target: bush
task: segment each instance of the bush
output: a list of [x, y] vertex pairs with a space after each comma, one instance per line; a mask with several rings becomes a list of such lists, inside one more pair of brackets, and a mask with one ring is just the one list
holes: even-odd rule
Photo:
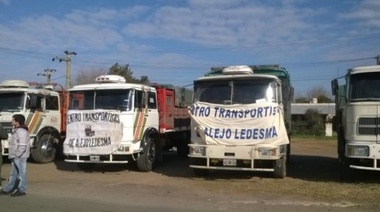
[[321, 136], [325, 135], [325, 128], [324, 124], [325, 124], [321, 115], [316, 109], [308, 109], [305, 113], [305, 119], [302, 121], [296, 121], [292, 123], [292, 134], [297, 135], [304, 135]]

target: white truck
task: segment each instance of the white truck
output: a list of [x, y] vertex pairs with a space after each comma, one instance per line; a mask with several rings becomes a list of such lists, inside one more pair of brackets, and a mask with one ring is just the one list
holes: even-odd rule
[[291, 114], [290, 105], [293, 94], [289, 75], [285, 68], [274, 65], [266, 65], [264, 66], [245, 66], [213, 67], [210, 72], [194, 81], [194, 98], [190, 113], [192, 118], [191, 127], [191, 143], [189, 147], [190, 166], [194, 171], [195, 175], [201, 176], [207, 174], [209, 170], [236, 170], [273, 172], [276, 178], [284, 178], [286, 174], [286, 163], [290, 153], [290, 142], [289, 138], [291, 125]]
[[64, 146], [65, 161], [77, 164], [80, 169], [89, 169], [100, 163], [123, 163], [136, 162], [139, 170], [147, 172], [152, 170], [156, 164], [162, 160], [162, 150], [176, 147], [179, 156], [187, 156], [190, 139], [190, 117], [187, 106], [191, 104], [192, 95], [186, 90], [171, 85], [153, 84], [149, 85], [126, 83], [123, 77], [116, 75], [104, 75], [96, 78], [95, 83], [75, 86], [69, 90], [71, 102], [67, 117], [67, 135]]
[[380, 80], [380, 65], [366, 66], [350, 68], [345, 76], [345, 82], [340, 85], [338, 83], [339, 78], [335, 79], [331, 82], [332, 86], [332, 92], [335, 97], [336, 110], [335, 125], [338, 137], [338, 155], [340, 176], [341, 180], [350, 180], [353, 176], [353, 169], [380, 171]]
[[[48, 84], [30, 83], [20, 80], [6, 80], [0, 83], [0, 122], [6, 131], [11, 134], [13, 129], [11, 125], [12, 116], [15, 114], [20, 114], [24, 115], [26, 119], [25, 124], [28, 126], [31, 140], [31, 158], [38, 163], [45, 163], [52, 162], [55, 158], [58, 151], [62, 151], [62, 142], [65, 135], [65, 119], [67, 107], [67, 93], [57, 84]], [[3, 139], [1, 152], [4, 156], [8, 155], [9, 145], [9, 141]]]

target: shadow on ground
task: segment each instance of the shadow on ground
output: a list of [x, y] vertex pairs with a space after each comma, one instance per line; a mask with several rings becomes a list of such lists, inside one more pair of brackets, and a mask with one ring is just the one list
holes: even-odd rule
[[[309, 181], [336, 182], [341, 182], [338, 167], [338, 162], [337, 158], [319, 156], [301, 155], [291, 155], [291, 160], [287, 167], [287, 177]], [[263, 178], [273, 178], [273, 173], [269, 172], [232, 171], [211, 170], [207, 176], [203, 177], [196, 177], [189, 165], [189, 158], [181, 158], [174, 152], [164, 152], [164, 161], [155, 168], [153, 172], [170, 177], [185, 178], [201, 178], [209, 180], [233, 180], [250, 179], [254, 177]], [[138, 172], [136, 165], [133, 161], [128, 164], [96, 164], [95, 166], [81, 167], [74, 163], [68, 163], [61, 160], [56, 160], [55, 163], [57, 169], [62, 171], [103, 173], [112, 172]], [[380, 178], [380, 172], [372, 171], [355, 170], [353, 178], [354, 179], [348, 183], [356, 182], [365, 183], [378, 183]]]

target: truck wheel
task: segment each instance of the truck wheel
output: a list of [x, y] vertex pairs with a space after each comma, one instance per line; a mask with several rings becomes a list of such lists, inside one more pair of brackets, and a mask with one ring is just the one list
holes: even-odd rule
[[275, 161], [274, 170], [274, 177], [277, 178], [285, 178], [286, 176], [286, 155], [285, 155], [279, 159]]
[[146, 142], [146, 146], [145, 146], [142, 154], [139, 154], [138, 158], [137, 159], [137, 166], [140, 171], [147, 172], [152, 171], [156, 162], [156, 153], [157, 153], [156, 149], [156, 145], [151, 138], [148, 137]]
[[197, 168], [193, 169], [195, 176], [200, 177], [207, 176], [209, 174], [209, 170], [205, 169], [195, 169]]
[[31, 149], [31, 155], [33, 160], [37, 163], [47, 163], [51, 162], [55, 159], [56, 151], [57, 151], [54, 142], [56, 139], [53, 135], [45, 134], [40, 137], [37, 143], [36, 148]]

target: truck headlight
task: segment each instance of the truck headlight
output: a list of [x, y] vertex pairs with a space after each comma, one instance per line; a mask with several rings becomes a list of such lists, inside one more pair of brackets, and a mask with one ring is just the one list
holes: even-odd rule
[[367, 146], [350, 145], [349, 145], [347, 148], [347, 151], [348, 155], [355, 156], [369, 156], [369, 147]]
[[206, 156], [205, 155], [205, 149], [207, 149], [203, 146], [190, 146], [189, 149], [189, 154], [194, 155]]
[[259, 150], [260, 156], [268, 157], [271, 156], [276, 156], [277, 150], [278, 149], [272, 148], [260, 148]]

